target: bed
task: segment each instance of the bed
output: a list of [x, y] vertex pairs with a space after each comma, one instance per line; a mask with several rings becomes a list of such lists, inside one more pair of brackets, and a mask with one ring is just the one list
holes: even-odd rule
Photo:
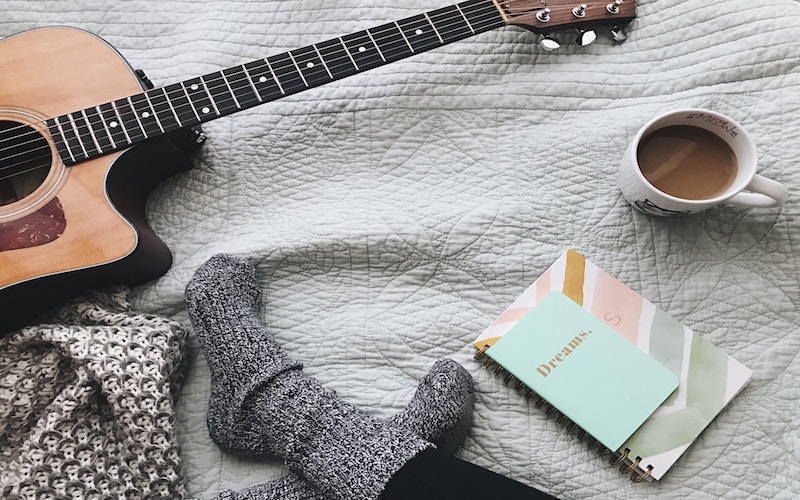
[[[191, 170], [169, 178], [152, 191], [146, 209], [152, 228], [173, 252], [173, 266], [161, 277], [131, 289], [134, 308], [189, 323], [182, 294], [195, 269], [217, 252], [248, 257], [263, 279], [264, 320], [271, 332], [308, 371], [348, 401], [385, 418], [403, 409], [418, 381], [436, 359], [449, 356], [466, 366], [476, 380], [475, 422], [458, 456], [563, 498], [794, 498], [800, 495], [800, 238], [798, 188], [800, 181], [800, 2], [794, 0], [706, 2], [702, 0], [639, 0], [624, 43], [614, 43], [607, 29], [598, 29], [598, 41], [582, 48], [561, 34], [561, 49], [545, 51], [535, 33], [507, 26], [205, 124], [206, 139]], [[751, 381], [660, 482], [634, 484], [567, 430], [474, 361], [472, 341], [567, 248], [575, 249], [754, 371]], [[0, 37], [42, 26], [69, 25], [100, 35], [159, 86], [426, 12], [449, 4], [429, 1], [331, 0], [327, 1], [183, 0], [3, 0]], [[716, 208], [684, 218], [654, 218], [632, 210], [616, 187], [616, 167], [631, 135], [654, 115], [678, 107], [703, 107], [726, 113], [744, 124], [759, 146], [760, 172], [787, 185], [792, 195], [784, 206], [773, 209]], [[175, 409], [187, 495], [209, 499], [224, 489], [238, 489], [285, 474], [280, 460], [252, 461], [225, 454], [210, 441], [204, 421], [210, 374], [194, 337], [186, 359], [187, 375]], [[635, 376], [621, 373], [620, 383], [635, 383]]]

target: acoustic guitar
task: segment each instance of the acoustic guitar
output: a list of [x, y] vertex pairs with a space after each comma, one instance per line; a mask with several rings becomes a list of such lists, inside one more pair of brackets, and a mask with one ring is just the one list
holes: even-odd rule
[[206, 122], [507, 25], [521, 26], [538, 34], [545, 49], [556, 48], [568, 30], [574, 30], [579, 44], [592, 43], [597, 28], [607, 27], [616, 41], [625, 39], [621, 28], [635, 18], [634, 0], [612, 0], [580, 4], [562, 0], [468, 0], [461, 3], [158, 88], [148, 86], [117, 51], [104, 40], [79, 29], [61, 27], [35, 29], [0, 40], [0, 272], [0, 332], [17, 328], [82, 289], [117, 284], [133, 285], [151, 280], [165, 273], [171, 264], [171, 254], [147, 224], [144, 208], [148, 193], [164, 178], [193, 166], [175, 135]]

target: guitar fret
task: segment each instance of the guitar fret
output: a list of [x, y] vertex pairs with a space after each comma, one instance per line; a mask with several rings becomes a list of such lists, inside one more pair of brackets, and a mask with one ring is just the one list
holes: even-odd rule
[[235, 105], [237, 109], [242, 109], [242, 107], [237, 98], [231, 86], [229, 81], [224, 73], [225, 72], [219, 72], [222, 77], [227, 88], [231, 95]]
[[349, 57], [353, 65], [357, 71], [361, 71], [352, 55], [346, 45], [344, 41], [340, 36], [338, 39]]
[[104, 123], [109, 127], [111, 136], [115, 143], [115, 147], [121, 147], [123, 143], [132, 144], [120, 121], [116, 110], [113, 103], [107, 103], [100, 106], [101, 113], [104, 119]]
[[114, 150], [116, 147], [111, 136], [111, 135], [101, 114], [99, 106], [94, 106], [96, 107], [86, 109], [87, 121], [94, 130], [100, 147], [99, 148], [101, 151], [105, 149]]
[[[209, 90], [208, 86], [202, 75], [199, 79], [202, 88], [207, 96], [209, 101], [214, 109], [215, 114], [221, 115], [220, 111], [212, 95]], [[202, 110], [206, 108], [204, 107], [200, 109], [205, 113], [210, 113]]]
[[[505, 25], [504, 21], [500, 13], [496, 11], [492, 5], [488, 5], [484, 0], [469, 0], [458, 4], [460, 9], [464, 13], [466, 18], [470, 19], [469, 24], [474, 28], [476, 32], [481, 32], [496, 28]], [[495, 10], [490, 15], [486, 15], [486, 10]]]
[[78, 143], [85, 158], [89, 158], [88, 152], [82, 140], [81, 139], [80, 132], [77, 125], [72, 113], [69, 113], [67, 116], [71, 127], [74, 133]]
[[277, 85], [280, 90], [281, 94], [286, 95], [286, 91], [284, 90], [283, 86], [277, 76], [268, 59], [265, 58], [264, 60], [269, 70], [272, 75], [273, 80], [275, 81]]
[[383, 61], [374, 44], [366, 32], [361, 32], [355, 33], [342, 37], [346, 48], [356, 63], [359, 71], [363, 71], [383, 65]]
[[396, 23], [389, 23], [370, 30], [371, 36], [377, 47], [381, 47], [381, 51], [386, 62], [396, 61], [414, 54], [413, 48], [407, 42], [402, 31]]
[[399, 22], [394, 22], [394, 24], [397, 28], [405, 42], [409, 48], [412, 52], [415, 52], [415, 50], [409, 41], [407, 37], [398, 23]]
[[100, 153], [95, 146], [95, 142], [91, 128], [87, 120], [85, 120], [85, 115], [82, 110], [77, 112], [69, 113], [68, 116], [82, 150], [86, 159], [99, 155]]
[[424, 15], [426, 19], [431, 26], [438, 38], [440, 42], [440, 43], [444, 44], [445, 43], [442, 37], [431, 19], [427, 13], [424, 14]]
[[331, 80], [334, 80], [334, 77], [329, 68], [327, 64], [323, 58], [321, 53], [316, 44], [313, 47], [319, 59], [323, 65], [327, 73]]
[[112, 102], [111, 105], [118, 121], [112, 122], [117, 124], [123, 133], [125, 137], [128, 144], [132, 144], [133, 142], [129, 133], [126, 126], [125, 126], [119, 110], [118, 105], [114, 102]]
[[290, 52], [287, 53], [292, 62], [296, 69], [302, 80], [304, 85], [305, 85], [308, 89], [309, 85], [295, 59], [290, 50]]
[[460, 5], [456, 3], [455, 7], [458, 11], [461, 16], [464, 20], [469, 28], [472, 34], [476, 34], [476, 33], [471, 23], [462, 10]]
[[295, 63], [291, 53], [282, 53], [268, 58], [268, 62], [276, 77], [276, 80], [280, 82], [282, 90], [287, 94], [292, 94], [297, 93], [308, 88], [304, 77]]
[[429, 17], [434, 25], [439, 25], [437, 32], [445, 44], [457, 41], [470, 36], [474, 34], [473, 30], [457, 6], [450, 6], [433, 11], [428, 13]]
[[[72, 150], [72, 147], [70, 143], [71, 139], [67, 132], [62, 125], [59, 118], [55, 118], [55, 124], [59, 131], [59, 136], [63, 139], [64, 148], [70, 157], [72, 163], [78, 163]], [[66, 160], [62, 154], [62, 159]]]
[[57, 118], [49, 118], [46, 122], [52, 138], [55, 143], [58, 153], [64, 163], [68, 165], [74, 163], [74, 158], [71, 162], [66, 156], [72, 156], [67, 145]]
[[147, 92], [142, 94], [146, 101], [148, 106], [153, 112], [153, 117], [158, 127], [162, 134], [166, 132], [164, 127], [158, 115], [158, 113], [153, 104]]
[[244, 65], [252, 83], [257, 90], [257, 94], [261, 102], [270, 101], [278, 98], [284, 95], [279, 83], [275, 78], [273, 73], [268, 63], [265, 59], [261, 59], [248, 63]]
[[188, 89], [188, 94], [193, 105], [199, 112], [201, 121], [203, 120], [203, 116], [207, 116], [212, 114], [220, 115], [202, 77], [191, 80]]
[[177, 130], [183, 126], [174, 108], [165, 88], [149, 90], [145, 95], [153, 110], [157, 117], [159, 125], [164, 132], [172, 130]]
[[253, 106], [261, 102], [253, 84], [245, 70], [244, 66], [238, 66], [221, 71], [222, 75], [225, 79], [239, 109], [241, 109]]
[[310, 46], [294, 50], [290, 54], [307, 87], [315, 87], [329, 82], [333, 79], [330, 73], [315, 46]]
[[146, 137], [143, 130], [137, 120], [135, 114], [130, 105], [127, 99], [120, 99], [113, 102], [114, 108], [120, 120], [121, 124], [130, 144], [141, 141]]
[[442, 45], [438, 36], [431, 27], [432, 25], [429, 19], [423, 15], [419, 15], [398, 21], [402, 31], [406, 34], [415, 52], [423, 52], [438, 47]]
[[139, 117], [139, 113], [135, 109], [133, 105], [132, 101], [130, 97], [128, 97], [126, 102], [130, 105], [131, 113], [134, 117], [138, 126], [141, 130], [144, 136], [144, 138], [148, 138], [148, 135]]
[[208, 98], [211, 103], [215, 113], [218, 116], [228, 115], [241, 109], [237, 104], [235, 97], [226, 84], [224, 76], [221, 72], [215, 72], [200, 77], [203, 87]]
[[345, 48], [342, 41], [337, 38], [324, 41], [315, 45], [322, 60], [326, 62], [326, 66], [332, 79], [334, 80], [343, 78], [359, 73], [354, 61]]
[[165, 94], [175, 114], [176, 118], [183, 128], [199, 123], [200, 119], [195, 111], [183, 82], [169, 85], [165, 87]]
[[182, 88], [188, 102], [197, 120], [197, 123], [200, 123], [202, 121], [198, 112], [197, 108], [192, 99], [189, 93], [189, 90], [182, 81], [180, 84]]
[[263, 102], [263, 99], [259, 92], [257, 88], [254, 80], [250, 73], [247, 69], [246, 65], [242, 65], [242, 68], [253, 91], [259, 102]]
[[84, 121], [87, 125], [88, 131], [95, 145], [97, 152], [102, 154], [103, 152], [99, 142], [92, 128], [91, 123], [85, 110], [81, 110], [81, 114]]
[[387, 62], [386, 58], [383, 54], [375, 40], [372, 34], [369, 30], [365, 30], [366, 33], [375, 47], [380, 57], [385, 64]]
[[104, 117], [103, 117], [100, 105], [93, 107], [97, 114], [99, 121], [102, 125], [104, 130], [105, 131], [111, 146], [113, 150], [116, 150], [117, 148], [116, 144], [112, 136], [112, 134], [108, 127], [108, 125]]
[[145, 138], [149, 138], [158, 135], [163, 132], [155, 117], [155, 112], [149, 104], [146, 98], [145, 94], [138, 94], [127, 99], [130, 104], [133, 113], [139, 126], [143, 131]]

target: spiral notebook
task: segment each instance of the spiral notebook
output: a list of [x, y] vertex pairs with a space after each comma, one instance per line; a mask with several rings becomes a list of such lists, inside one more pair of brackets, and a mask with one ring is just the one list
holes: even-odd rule
[[[576, 424], [607, 448], [616, 451], [678, 386], [678, 377], [562, 293], [553, 291], [528, 313], [505, 335], [485, 351], [486, 355], [571, 421]], [[620, 383], [620, 366], [628, 373], [635, 373], [637, 378], [646, 384], [647, 390], [631, 391], [629, 385]]]
[[[479, 350], [475, 359], [484, 359], [491, 365], [494, 360], [486, 354], [490, 348], [506, 335], [552, 291], [561, 292], [678, 377], [678, 387], [634, 433], [617, 449], [601, 446], [600, 450], [612, 452], [611, 462], [617, 465], [635, 481], [661, 479], [708, 425], [750, 381], [752, 371], [635, 292], [575, 251], [568, 250], [506, 309], [472, 344]], [[559, 414], [559, 420], [569, 420], [540, 396], [535, 395], [536, 406], [546, 406], [548, 413]], [[525, 384], [518, 381], [518, 388], [526, 388]], [[503, 366], [498, 364], [496, 371], [503, 371]], [[569, 427], [577, 427], [577, 423], [569, 422]], [[506, 377], [512, 381], [515, 375], [511, 374]]]

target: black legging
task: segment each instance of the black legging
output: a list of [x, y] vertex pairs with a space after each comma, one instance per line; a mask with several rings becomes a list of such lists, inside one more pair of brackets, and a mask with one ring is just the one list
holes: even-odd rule
[[381, 500], [414, 500], [479, 499], [483, 500], [496, 498], [506, 500], [529, 499], [553, 499], [554, 497], [516, 481], [466, 461], [457, 458], [435, 449], [429, 449], [420, 453], [411, 460], [392, 477], [381, 496]]

